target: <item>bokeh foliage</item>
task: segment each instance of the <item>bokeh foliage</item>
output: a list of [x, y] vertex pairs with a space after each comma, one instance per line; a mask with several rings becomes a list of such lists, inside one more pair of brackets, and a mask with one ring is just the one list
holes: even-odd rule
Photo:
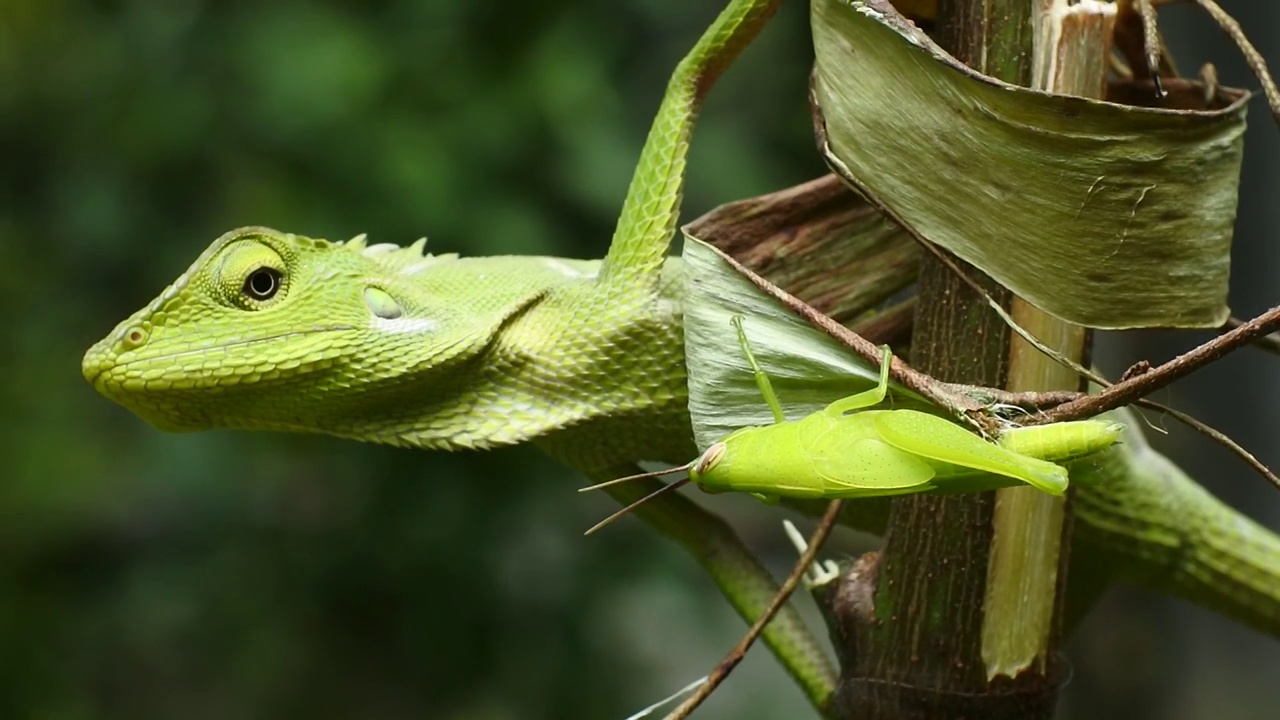
[[[384, 0], [363, 3], [225, 0], [0, 0], [0, 292], [10, 331], [0, 350], [0, 451], [0, 716], [7, 719], [294, 718], [618, 718], [705, 671], [742, 627], [690, 561], [633, 521], [584, 541], [579, 532], [609, 509], [608, 500], [571, 493], [580, 480], [528, 447], [481, 454], [419, 453], [314, 437], [221, 432], [179, 436], [159, 433], [94, 393], [77, 371], [83, 349], [166, 285], [214, 236], [253, 223], [334, 239], [368, 231], [374, 241], [407, 242], [428, 233], [433, 251], [601, 257], [647, 126], [671, 67], [718, 8], [716, 2], [549, 0], [539, 3]], [[694, 140], [688, 213], [807, 179], [823, 171], [811, 142], [805, 95], [810, 51], [805, 10], [789, 4], [717, 88]], [[786, 717], [804, 703], [764, 653], [755, 653], [700, 717]], [[737, 498], [715, 499], [777, 567], [787, 562], [774, 512]], [[1131, 673], [1101, 691], [1167, 716], [1141, 692], [1168, 682]], [[1089, 689], [1090, 669], [1115, 661], [1116, 651], [1092, 662], [1086, 644], [1080, 676]], [[1122, 645], [1119, 656], [1151, 653], [1151, 636]]]

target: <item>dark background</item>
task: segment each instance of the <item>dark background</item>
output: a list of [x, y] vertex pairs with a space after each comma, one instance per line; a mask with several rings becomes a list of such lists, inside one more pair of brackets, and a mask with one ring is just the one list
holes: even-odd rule
[[[609, 509], [608, 500], [571, 493], [582, 480], [527, 447], [482, 454], [422, 453], [313, 437], [222, 432], [180, 436], [159, 433], [95, 393], [78, 372], [83, 350], [167, 285], [217, 234], [253, 223], [336, 240], [367, 231], [375, 241], [404, 243], [428, 233], [434, 251], [602, 256], [649, 121], [671, 68], [718, 9], [718, 2], [549, 0], [519, 3], [410, 0], [352, 3], [150, 0], [0, 0], [0, 296], [8, 326], [0, 374], [0, 718], [55, 720], [186, 718], [620, 718], [707, 671], [743, 627], [690, 560], [633, 520], [585, 541], [579, 533]], [[1062, 717], [1243, 718], [1273, 716], [1280, 707], [1280, 644], [1184, 603], [1125, 588], [1107, 596], [1070, 644], [1076, 669]], [[788, 5], [716, 89], [695, 137], [686, 216], [822, 173], [812, 145], [804, 90], [810, 57], [805, 5]], [[1259, 98], [1253, 106], [1231, 299], [1238, 315], [1252, 315], [1276, 301], [1277, 133]], [[1276, 465], [1276, 359], [1246, 350], [1161, 395], [1234, 435]], [[1225, 452], [1174, 427], [1163, 445], [1218, 494], [1273, 528], [1280, 527], [1280, 498]], [[807, 717], [803, 699], [764, 650], [756, 650], [699, 718]], [[1229, 85], [1257, 87], [1210, 21], [1189, 7], [1161, 11], [1184, 72], [1212, 59]], [[780, 572], [793, 558], [779, 531], [780, 512], [740, 497], [713, 500]], [[1103, 337], [1099, 353], [1111, 374], [1140, 356], [1158, 361], [1206, 336], [1172, 332]], [[1266, 55], [1280, 59], [1280, 6], [1226, 1]], [[838, 552], [866, 548], [868, 539], [845, 536]]]

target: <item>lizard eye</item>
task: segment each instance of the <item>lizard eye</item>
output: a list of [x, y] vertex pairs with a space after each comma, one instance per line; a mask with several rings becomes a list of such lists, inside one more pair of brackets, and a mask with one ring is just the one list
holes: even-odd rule
[[250, 273], [245, 280], [242, 291], [248, 298], [257, 301], [266, 301], [275, 296], [281, 287], [281, 274], [278, 270], [268, 267], [259, 267]]
[[211, 268], [215, 285], [213, 290], [220, 301], [226, 305], [248, 311], [262, 310], [281, 301], [289, 292], [291, 279], [287, 271], [288, 265], [279, 252], [263, 243], [250, 240], [229, 243]]

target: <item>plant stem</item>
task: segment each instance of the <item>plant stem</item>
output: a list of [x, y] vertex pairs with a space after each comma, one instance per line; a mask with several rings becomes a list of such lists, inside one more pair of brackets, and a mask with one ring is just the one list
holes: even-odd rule
[[[1070, 547], [1071, 525], [1067, 517], [1066, 501], [1028, 488], [1010, 488], [997, 491], [982, 635], [982, 655], [988, 680], [1001, 676], [1012, 678], [1029, 669], [1044, 676], [1053, 672], [1051, 662], [1065, 584], [1066, 555], [1059, 550]], [[1034, 87], [1058, 93], [1094, 97], [1102, 95], [1116, 6], [1091, 1], [1068, 7], [1066, 0], [1037, 0], [1034, 42]], [[1016, 335], [1012, 339], [1007, 389], [1018, 391], [1080, 389], [1081, 378]], [[1086, 360], [1089, 337], [1085, 329], [1059, 320], [1014, 296], [1009, 313], [1017, 324], [1059, 353], [1081, 364]]]
[[[957, 717], [1012, 718], [1051, 718], [1057, 698], [1053, 680], [1038, 674], [1025, 674], [1014, 680], [988, 681], [982, 650], [988, 567], [994, 533], [995, 493], [951, 496], [910, 496], [893, 500], [884, 548], [873, 570], [863, 573], [874, 601], [869, 618], [862, 602], [863, 613], [838, 619], [836, 636], [842, 641], [841, 656], [846, 659], [835, 705], [836, 717], [874, 720]], [[912, 366], [942, 381], [1004, 387], [1010, 332], [986, 304], [986, 300], [935, 258], [926, 257], [922, 262], [912, 345]], [[960, 60], [988, 74], [1010, 82], [1028, 84], [1031, 77], [1031, 4], [1025, 0], [943, 0], [940, 6], [940, 43]], [[1008, 293], [973, 268], [964, 267], [999, 302], [1008, 305]]]

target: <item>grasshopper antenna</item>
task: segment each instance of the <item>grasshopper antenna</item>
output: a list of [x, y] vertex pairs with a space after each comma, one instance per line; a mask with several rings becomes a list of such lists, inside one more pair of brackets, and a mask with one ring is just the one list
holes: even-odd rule
[[661, 470], [636, 474], [611, 480], [578, 489], [579, 493], [602, 489], [626, 482], [651, 478], [655, 478], [687, 471], [693, 468], [696, 463], [696, 461], [683, 465]]
[[[583, 535], [589, 535], [608, 525], [643, 504], [663, 494], [678, 488], [688, 483], [688, 478], [683, 478], [674, 482], [667, 484], [622, 508], [596, 524], [587, 530]], [[653, 472], [648, 474], [633, 476], [609, 482], [617, 482], [655, 475]], [[670, 474], [669, 470], [661, 474]]]

